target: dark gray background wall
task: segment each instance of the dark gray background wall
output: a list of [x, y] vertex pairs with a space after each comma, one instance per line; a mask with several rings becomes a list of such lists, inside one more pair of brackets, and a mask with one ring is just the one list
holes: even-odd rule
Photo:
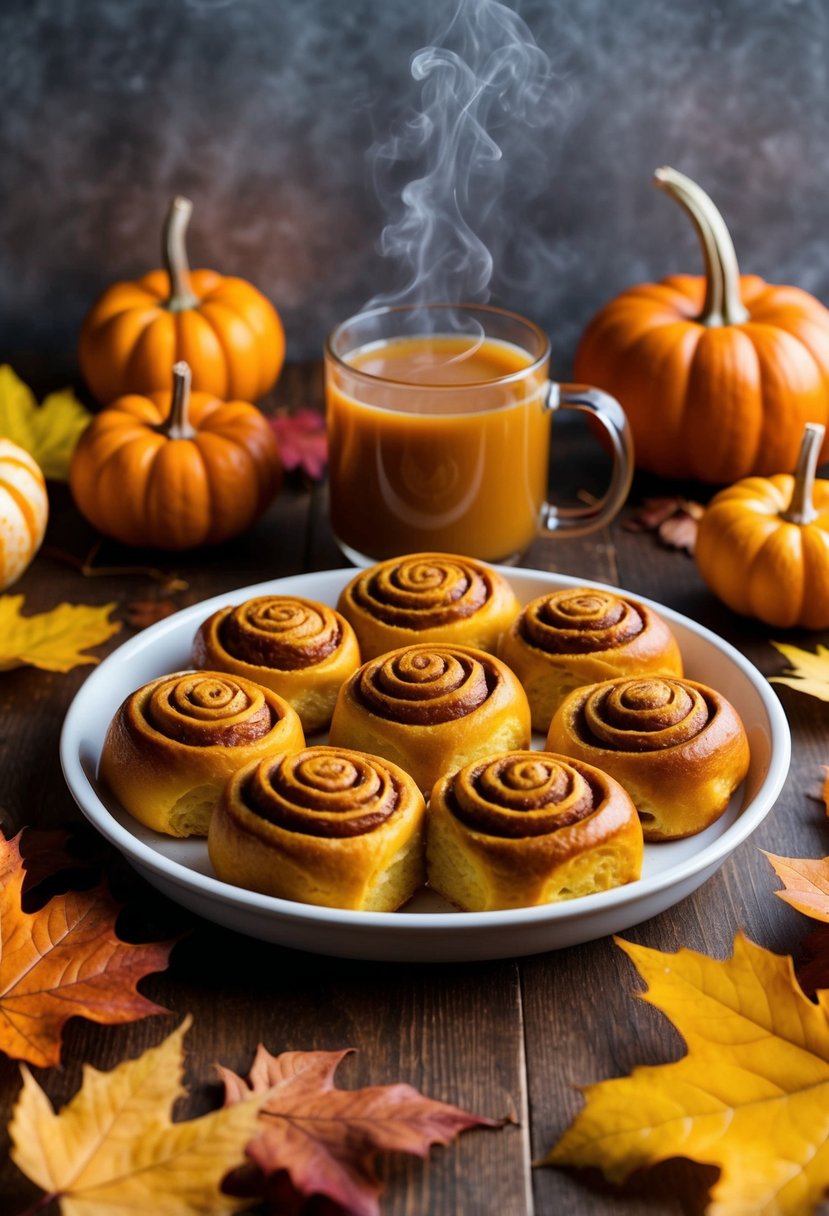
[[[250, 277], [283, 313], [292, 358], [315, 357], [329, 325], [405, 279], [405, 267], [378, 254], [382, 227], [399, 215], [399, 190], [425, 163], [415, 160], [394, 167], [369, 152], [405, 130], [421, 100], [409, 64], [453, 13], [452, 0], [3, 0], [0, 13], [0, 360], [34, 351], [57, 367], [71, 358], [80, 321], [97, 294], [113, 279], [134, 277], [158, 264], [159, 228], [167, 200], [175, 192], [194, 199], [190, 262]], [[549, 65], [549, 78], [523, 114], [502, 115], [496, 132], [505, 154], [493, 179], [474, 169], [465, 211], [494, 256], [491, 299], [526, 313], [549, 329], [560, 373], [567, 373], [580, 329], [600, 304], [630, 283], [700, 266], [695, 237], [675, 205], [649, 184], [654, 167], [668, 163], [697, 179], [717, 200], [731, 228], [742, 270], [801, 285], [829, 303], [829, 3], [812, 0], [513, 0]], [[375, 169], [386, 180], [386, 200], [375, 194]]]

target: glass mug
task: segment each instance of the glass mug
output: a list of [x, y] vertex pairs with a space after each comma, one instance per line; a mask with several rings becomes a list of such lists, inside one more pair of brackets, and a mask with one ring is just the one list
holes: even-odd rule
[[[526, 550], [541, 530], [571, 536], [583, 535], [604, 525], [617, 514], [629, 491], [633, 469], [632, 443], [626, 418], [616, 399], [594, 388], [559, 384], [549, 379], [550, 345], [546, 334], [533, 323], [513, 313], [488, 306], [439, 305], [381, 308], [361, 313], [339, 325], [326, 340], [325, 365], [331, 523], [337, 543], [348, 558], [360, 566], [409, 552], [436, 551], [462, 554], [492, 562], [511, 562]], [[588, 412], [609, 436], [613, 462], [609, 487], [600, 501], [585, 507], [557, 508], [546, 502], [552, 415], [559, 408]]]

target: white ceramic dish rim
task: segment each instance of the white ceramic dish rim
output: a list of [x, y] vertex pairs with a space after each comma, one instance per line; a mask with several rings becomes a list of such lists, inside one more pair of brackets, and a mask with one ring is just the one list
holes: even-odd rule
[[[788, 723], [778, 698], [764, 677], [739, 651], [708, 629], [664, 605], [626, 590], [596, 581], [591, 584], [635, 599], [655, 609], [669, 622], [684, 626], [723, 653], [743, 674], [759, 696], [769, 722], [770, 758], [768, 770], [752, 801], [722, 835], [707, 844], [700, 853], [631, 884], [559, 904], [485, 912], [367, 912], [306, 905], [234, 887], [165, 856], [124, 828], [103, 805], [83, 765], [84, 719], [97, 686], [103, 683], [112, 665], [132, 658], [170, 633], [191, 625], [193, 633], [202, 619], [221, 606], [265, 594], [295, 594], [324, 600], [331, 595], [330, 583], [345, 582], [356, 574], [354, 567], [295, 575], [266, 581], [218, 595], [184, 609], [151, 626], [123, 644], [92, 671], [69, 707], [60, 737], [60, 760], [66, 783], [84, 815], [123, 855], [170, 883], [232, 906], [312, 926], [335, 925], [356, 930], [413, 930], [437, 937], [448, 930], [472, 933], [584, 918], [651, 897], [704, 871], [711, 872], [751, 834], [770, 811], [784, 783], [790, 763], [791, 744]], [[590, 579], [517, 567], [494, 567], [513, 581], [530, 580], [554, 587], [591, 585]]]

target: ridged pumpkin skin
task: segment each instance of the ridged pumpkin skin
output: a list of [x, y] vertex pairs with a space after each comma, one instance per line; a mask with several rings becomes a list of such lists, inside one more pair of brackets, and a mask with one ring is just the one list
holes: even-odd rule
[[170, 388], [172, 364], [183, 359], [191, 366], [193, 388], [227, 400], [256, 401], [273, 386], [281, 370], [286, 349], [282, 323], [272, 304], [249, 282], [205, 269], [189, 271], [184, 246], [184, 234], [192, 205], [185, 199], [174, 199], [165, 227], [164, 252], [167, 269], [154, 270], [137, 281], [116, 282], [103, 293], [82, 323], [78, 354], [82, 374], [95, 398], [104, 405], [127, 393], [148, 393]]
[[207, 393], [185, 394], [184, 416], [189, 422], [190, 437], [178, 437], [163, 430], [172, 416], [175, 391], [149, 395], [125, 395], [95, 416], [76, 447], [70, 469], [70, 488], [79, 510], [99, 531], [129, 545], [178, 550], [219, 543], [243, 532], [260, 515], [281, 486], [282, 475], [277, 442], [268, 421], [254, 405], [241, 401], [224, 402]]
[[658, 171], [658, 182], [684, 206], [706, 200], [694, 218], [703, 241], [707, 272], [704, 277], [679, 275], [628, 289], [607, 304], [588, 325], [575, 356], [574, 377], [613, 393], [625, 409], [633, 432], [637, 466], [670, 478], [690, 478], [719, 485], [755, 474], [766, 476], [794, 466], [805, 422], [829, 422], [829, 311], [815, 298], [797, 287], [770, 285], [757, 276], [741, 276], [724, 221], [705, 194], [681, 175], [667, 169]]
[[[814, 463], [804, 492], [807, 509], [799, 522], [789, 518], [801, 473], [745, 478], [714, 495], [700, 522], [695, 550], [696, 563], [708, 587], [732, 610], [782, 629], [798, 627], [813, 630], [829, 628], [829, 480], [814, 480]], [[822, 428], [813, 428], [821, 433], [814, 438], [813, 463], [822, 439]]]
[[40, 467], [29, 453], [7, 438], [0, 438], [0, 591], [12, 585], [24, 572], [42, 544], [48, 518], [48, 497], [45, 481]]

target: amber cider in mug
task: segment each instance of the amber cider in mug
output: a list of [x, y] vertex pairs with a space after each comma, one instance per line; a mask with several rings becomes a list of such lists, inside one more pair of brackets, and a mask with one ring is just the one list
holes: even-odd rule
[[548, 337], [533, 323], [506, 311], [483, 307], [430, 306], [381, 309], [360, 314], [335, 329], [325, 348], [331, 525], [339, 545], [350, 559], [362, 564], [405, 553], [430, 550], [464, 554], [493, 562], [512, 561], [529, 547], [545, 519], [552, 411], [560, 395], [550, 391]]

